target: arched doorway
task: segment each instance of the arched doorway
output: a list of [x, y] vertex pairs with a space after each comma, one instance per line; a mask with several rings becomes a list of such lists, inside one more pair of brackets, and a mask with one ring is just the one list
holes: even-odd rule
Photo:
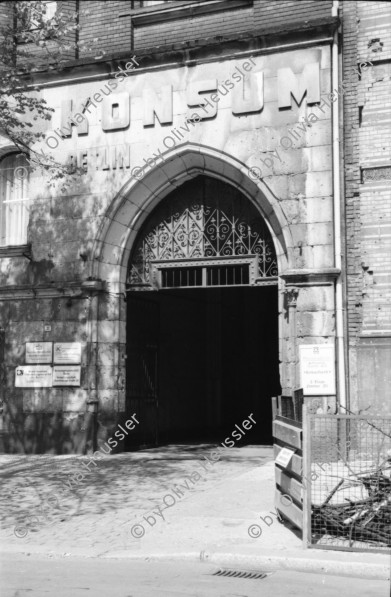
[[139, 413], [140, 420], [139, 433], [130, 435], [133, 445], [149, 445], [174, 441], [223, 441], [242, 420], [252, 412], [257, 424], [243, 441], [253, 443], [270, 443], [272, 435], [271, 422], [271, 397], [279, 392], [277, 262], [274, 245], [269, 229], [257, 208], [236, 188], [215, 178], [199, 175], [173, 191], [162, 200], [144, 223], [134, 242], [129, 262], [127, 285], [127, 381], [126, 411]]

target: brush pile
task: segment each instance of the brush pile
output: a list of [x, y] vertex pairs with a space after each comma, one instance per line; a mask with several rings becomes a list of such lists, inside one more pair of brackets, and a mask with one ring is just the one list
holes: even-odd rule
[[325, 534], [331, 536], [348, 538], [351, 545], [355, 541], [375, 543], [381, 547], [391, 547], [391, 490], [390, 463], [386, 462], [384, 466], [380, 467], [374, 474], [358, 475], [354, 483], [356, 489], [359, 484], [367, 497], [363, 499], [349, 499], [346, 494], [346, 484], [342, 503], [338, 503], [338, 491], [344, 489], [343, 485], [347, 483], [351, 484], [353, 480], [341, 479], [321, 505], [312, 505], [312, 529], [315, 534]]

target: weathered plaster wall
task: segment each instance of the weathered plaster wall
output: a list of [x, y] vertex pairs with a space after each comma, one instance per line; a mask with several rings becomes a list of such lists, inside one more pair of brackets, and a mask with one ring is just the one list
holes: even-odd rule
[[[90, 447], [90, 436], [83, 437], [82, 430], [88, 400], [99, 399], [100, 437], [106, 436], [125, 409], [125, 357], [126, 307], [123, 296], [127, 264], [132, 243], [142, 222], [157, 202], [187, 178], [201, 173], [218, 176], [239, 187], [258, 206], [269, 222], [279, 256], [280, 274], [292, 271], [323, 271], [333, 268], [331, 142], [330, 107], [321, 111], [303, 101], [299, 108], [294, 101], [291, 109], [279, 109], [277, 101], [277, 69], [290, 66], [295, 73], [301, 73], [307, 63], [320, 62], [321, 95], [330, 92], [330, 47], [325, 45], [253, 57], [257, 65], [252, 72], [264, 71], [265, 106], [260, 113], [232, 116], [232, 92], [221, 98], [216, 117], [197, 123], [171, 153], [163, 166], [150, 170], [142, 181], [131, 180], [130, 171], [159, 149], [164, 150], [163, 140], [173, 127], [184, 123], [186, 111], [185, 90], [191, 81], [213, 79], [224, 81], [245, 59], [224, 60], [177, 68], [172, 67], [153, 72], [136, 71], [119, 85], [118, 91], [128, 91], [131, 96], [131, 125], [125, 130], [102, 132], [100, 106], [90, 109], [88, 135], [77, 135], [75, 130], [50, 153], [63, 161], [71, 154], [88, 166], [86, 172], [68, 192], [45, 190], [38, 173], [33, 175], [29, 235], [32, 246], [32, 261], [23, 258], [1, 259], [0, 282], [4, 286], [15, 285], [16, 294], [33, 287], [37, 294], [10, 302], [2, 308], [0, 324], [5, 330], [6, 344], [7, 394], [28, 450], [47, 449], [51, 446], [59, 450], [81, 451]], [[334, 337], [334, 284], [314, 282], [300, 287], [295, 310], [297, 337], [289, 320], [285, 294], [285, 281], [280, 281], [281, 380], [284, 393], [298, 385], [297, 348], [298, 343], [332, 342]], [[81, 389], [41, 390], [14, 390], [12, 372], [15, 365], [22, 363], [25, 341], [56, 340], [82, 342], [84, 347]], [[174, 124], [143, 127], [142, 89], [147, 85], [159, 92], [162, 85], [173, 84]], [[71, 100], [76, 103], [94, 94], [107, 82], [103, 80], [92, 83], [79, 82], [43, 89], [44, 96], [55, 109], [51, 130], [61, 126], [61, 100]], [[130, 143], [130, 168], [101, 170], [94, 156], [103, 154], [104, 149]], [[283, 149], [279, 143], [287, 131], [312, 112], [319, 118], [294, 141], [291, 149]], [[88, 293], [82, 283], [90, 277], [104, 280], [103, 294]], [[39, 444], [27, 430], [29, 425], [39, 427], [43, 443]], [[248, 167], [258, 167], [264, 180], [253, 180], [248, 173]], [[52, 322], [52, 332], [43, 332], [43, 322]], [[279, 159], [270, 160], [271, 152], [278, 151]], [[19, 449], [13, 439], [10, 449]], [[59, 431], [65, 419], [65, 431]]]

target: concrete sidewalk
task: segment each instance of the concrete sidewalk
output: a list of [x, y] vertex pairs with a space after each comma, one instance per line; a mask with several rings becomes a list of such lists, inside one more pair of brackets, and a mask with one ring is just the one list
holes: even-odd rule
[[207, 465], [204, 456], [210, 457], [214, 446], [170, 446], [156, 449], [107, 457], [70, 492], [61, 493], [61, 509], [52, 513], [50, 523], [33, 530], [24, 538], [18, 539], [13, 531], [16, 520], [23, 522], [23, 512], [35, 513], [39, 504], [38, 496], [48, 494], [51, 489], [55, 490], [80, 463], [81, 458], [58, 457], [46, 458], [43, 465], [39, 457], [16, 457], [2, 456], [0, 473], [4, 492], [2, 501], [4, 529], [1, 534], [1, 549], [5, 552], [42, 553], [58, 556], [77, 555], [81, 557], [181, 559], [200, 560], [231, 568], [248, 569], [285, 569], [381, 579], [389, 578], [391, 555], [313, 550], [304, 550], [299, 533], [280, 524], [276, 518], [274, 504], [274, 467], [271, 448], [251, 446], [226, 451], [219, 461]]

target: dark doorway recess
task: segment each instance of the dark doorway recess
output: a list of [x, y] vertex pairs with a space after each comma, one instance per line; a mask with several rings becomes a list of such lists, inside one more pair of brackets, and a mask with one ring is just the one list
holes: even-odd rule
[[215, 441], [219, 443], [230, 437], [235, 425], [239, 425], [252, 413], [256, 424], [237, 445], [249, 443], [272, 444], [272, 426], [271, 397], [280, 393], [278, 350], [278, 304], [277, 285], [258, 287], [242, 287], [187, 289], [127, 292], [128, 321], [127, 335], [127, 415], [135, 413], [140, 422], [136, 433], [129, 434], [126, 449], [175, 442], [198, 442]]

